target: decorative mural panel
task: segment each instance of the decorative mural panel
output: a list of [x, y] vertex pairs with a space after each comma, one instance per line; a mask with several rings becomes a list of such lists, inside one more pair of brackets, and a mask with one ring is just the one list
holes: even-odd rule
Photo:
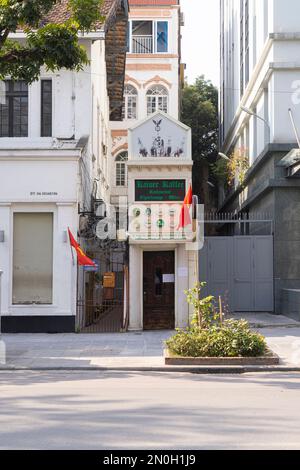
[[189, 128], [180, 123], [170, 119], [162, 113], [156, 113], [146, 121], [130, 130], [130, 154], [129, 159], [154, 159], [158, 158], [165, 159], [169, 158], [178, 159], [191, 159], [191, 133]]

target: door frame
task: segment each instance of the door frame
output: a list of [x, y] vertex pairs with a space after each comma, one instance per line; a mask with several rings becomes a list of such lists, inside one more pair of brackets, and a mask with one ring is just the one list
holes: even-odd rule
[[174, 298], [174, 305], [175, 329], [177, 322], [177, 314], [178, 312], [176, 299], [178, 298], [177, 293], [177, 246], [173, 247], [161, 245], [154, 245], [150, 246], [141, 246], [141, 260], [140, 258], [141, 265], [141, 290], [140, 294], [141, 304], [141, 323], [143, 331], [144, 329], [144, 303], [143, 286], [144, 264], [144, 252], [174, 252], [174, 269], [175, 275]]

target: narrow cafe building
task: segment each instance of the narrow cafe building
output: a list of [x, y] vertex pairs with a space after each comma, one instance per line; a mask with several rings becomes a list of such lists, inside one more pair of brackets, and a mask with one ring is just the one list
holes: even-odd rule
[[196, 273], [195, 252], [189, 249], [189, 242], [192, 238], [191, 228], [183, 229], [178, 227], [182, 203], [191, 182], [192, 159], [191, 150], [191, 129], [162, 112], [158, 111], [129, 130], [128, 181], [129, 241], [129, 313], [129, 330], [142, 330], [169, 329], [188, 326], [189, 312], [184, 293], [197, 279]]

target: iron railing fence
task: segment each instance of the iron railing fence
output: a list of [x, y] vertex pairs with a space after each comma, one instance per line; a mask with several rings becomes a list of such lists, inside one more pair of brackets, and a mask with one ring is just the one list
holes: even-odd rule
[[153, 37], [150, 35], [133, 35], [132, 38], [132, 53], [141, 54], [149, 54], [153, 53]]
[[[96, 270], [92, 270], [81, 267], [78, 268], [77, 301], [76, 331], [82, 333], [99, 333], [118, 332], [126, 330], [128, 325], [128, 277], [127, 256], [126, 247], [117, 245], [99, 246], [97, 241], [83, 240], [85, 250], [88, 254], [96, 263]], [[104, 279], [108, 274], [112, 274], [114, 279], [113, 284], [109, 287], [105, 284]]]
[[274, 219], [269, 213], [261, 212], [216, 212], [204, 212], [203, 220], [199, 220], [204, 224], [206, 231], [213, 226], [215, 227], [216, 235], [253, 235], [258, 234], [269, 235], [273, 235], [274, 231]]
[[83, 333], [116, 333], [121, 331], [123, 326], [123, 302], [118, 300], [106, 300], [101, 305], [86, 301], [77, 301], [77, 331]]

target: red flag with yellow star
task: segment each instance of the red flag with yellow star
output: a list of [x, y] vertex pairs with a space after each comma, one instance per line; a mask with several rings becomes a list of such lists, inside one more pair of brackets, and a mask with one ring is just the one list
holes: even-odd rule
[[70, 244], [76, 251], [77, 255], [77, 259], [78, 265], [83, 266], [93, 266], [95, 267], [96, 265], [83, 251], [78, 243], [73, 236], [69, 228], [68, 229]]

